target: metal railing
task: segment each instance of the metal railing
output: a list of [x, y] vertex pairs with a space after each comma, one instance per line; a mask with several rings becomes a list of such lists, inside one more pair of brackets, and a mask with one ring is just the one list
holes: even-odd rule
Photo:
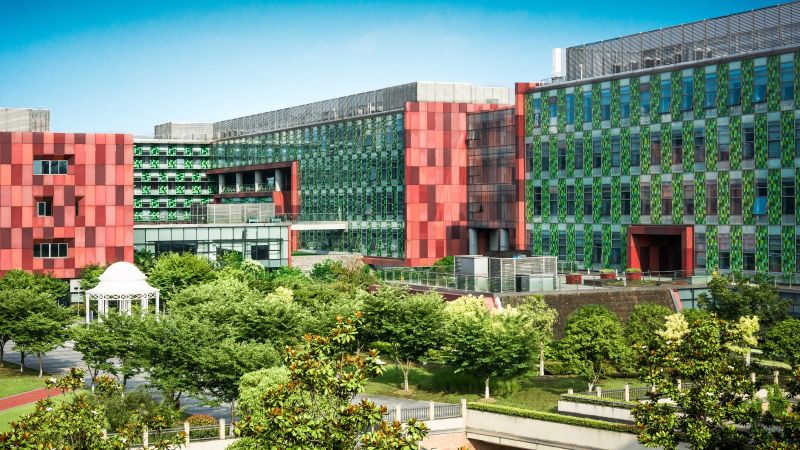
[[409, 408], [401, 410], [401, 422], [405, 422], [410, 419], [425, 420], [430, 420], [430, 408], [426, 407], [419, 407], [415, 408]]
[[440, 419], [457, 418], [462, 416], [462, 412], [461, 405], [457, 404], [437, 404], [434, 408], [434, 416], [436, 419]]

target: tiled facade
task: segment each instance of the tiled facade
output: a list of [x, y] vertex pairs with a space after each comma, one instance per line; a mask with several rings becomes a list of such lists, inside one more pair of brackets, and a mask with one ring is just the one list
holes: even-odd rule
[[0, 136], [0, 275], [13, 268], [51, 274], [59, 278], [74, 278], [80, 276], [80, 269], [90, 263], [107, 264], [118, 261], [133, 261], [133, 136], [121, 134], [42, 133], [2, 132]]

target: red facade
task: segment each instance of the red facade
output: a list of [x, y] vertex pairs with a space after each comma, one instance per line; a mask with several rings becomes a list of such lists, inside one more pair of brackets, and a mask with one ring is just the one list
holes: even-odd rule
[[[94, 263], [109, 264], [118, 261], [133, 262], [133, 139], [131, 135], [118, 134], [42, 133], [1, 132], [0, 137], [0, 276], [10, 269], [21, 269], [42, 273], [49, 273], [58, 278], [77, 278], [84, 266]], [[66, 161], [66, 174], [34, 174], [34, 161]], [[41, 257], [44, 248], [50, 249], [49, 244], [66, 244], [65, 255]]]

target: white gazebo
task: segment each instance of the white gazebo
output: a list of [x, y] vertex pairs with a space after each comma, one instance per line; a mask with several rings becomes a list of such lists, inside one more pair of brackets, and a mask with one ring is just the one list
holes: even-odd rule
[[142, 311], [146, 311], [151, 299], [155, 299], [155, 314], [159, 314], [159, 290], [149, 285], [146, 281], [146, 276], [133, 264], [126, 262], [116, 262], [108, 267], [99, 278], [99, 283], [93, 288], [85, 291], [86, 320], [87, 325], [90, 321], [90, 306], [92, 301], [97, 301], [98, 309], [98, 321], [107, 313], [110, 302], [116, 302], [119, 311], [130, 314], [133, 302], [139, 300]]

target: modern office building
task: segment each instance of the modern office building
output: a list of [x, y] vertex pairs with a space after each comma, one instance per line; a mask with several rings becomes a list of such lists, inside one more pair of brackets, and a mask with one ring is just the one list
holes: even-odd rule
[[22, 269], [42, 273], [50, 273], [57, 278], [77, 278], [82, 268], [89, 264], [108, 264], [118, 261], [133, 261], [133, 140], [132, 135], [36, 132], [0, 132], [0, 276], [11, 269]]
[[[418, 82], [215, 123], [210, 175], [217, 190], [213, 201], [219, 203], [273, 202], [278, 214], [286, 214], [305, 224], [296, 243], [302, 248], [363, 253], [367, 262], [382, 265], [428, 266], [443, 256], [468, 253], [469, 219], [467, 204], [467, 115], [473, 112], [495, 110], [509, 105], [509, 89], [454, 83]], [[308, 226], [310, 222], [345, 222], [345, 230]]]
[[524, 138], [527, 153], [526, 204], [530, 245], [533, 254], [548, 254], [595, 269], [636, 267], [648, 271], [681, 271], [685, 274], [727, 271], [797, 272], [800, 241], [797, 224], [800, 159], [800, 3], [795, 2], [569, 48], [565, 52], [564, 70], [550, 84], [526, 89], [522, 107], [525, 111]]

